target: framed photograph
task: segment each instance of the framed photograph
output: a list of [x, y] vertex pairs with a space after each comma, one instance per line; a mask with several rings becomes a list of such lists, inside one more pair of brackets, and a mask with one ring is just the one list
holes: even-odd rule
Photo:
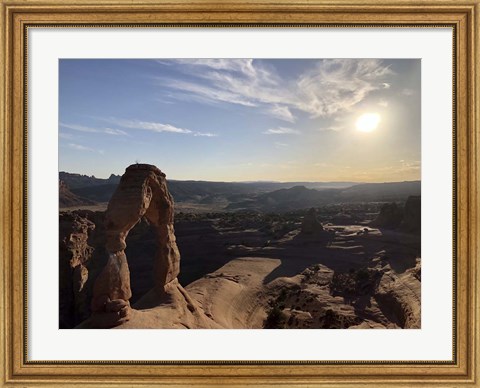
[[276, 386], [356, 386], [360, 384], [390, 386], [478, 386], [479, 337], [478, 300], [478, 99], [478, 0], [461, 2], [343, 1], [275, 2], [127, 1], [0, 0], [2, 15], [2, 99], [1, 283], [0, 314], [2, 386]]

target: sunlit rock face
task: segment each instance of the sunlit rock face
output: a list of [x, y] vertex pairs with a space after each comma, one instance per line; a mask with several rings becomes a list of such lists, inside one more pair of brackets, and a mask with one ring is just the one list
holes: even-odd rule
[[99, 326], [106, 327], [116, 326], [129, 320], [129, 300], [132, 295], [130, 287], [130, 276], [127, 258], [125, 254], [126, 239], [131, 229], [144, 217], [155, 231], [157, 242], [157, 250], [154, 260], [154, 274], [155, 290], [160, 293], [165, 291], [166, 286], [175, 280], [179, 274], [180, 256], [177, 246], [173, 227], [174, 215], [173, 200], [167, 188], [165, 176], [156, 166], [145, 164], [136, 164], [128, 167], [110, 201], [105, 215], [106, 247], [109, 254], [109, 260], [95, 282], [92, 304], [93, 318], [98, 321]]

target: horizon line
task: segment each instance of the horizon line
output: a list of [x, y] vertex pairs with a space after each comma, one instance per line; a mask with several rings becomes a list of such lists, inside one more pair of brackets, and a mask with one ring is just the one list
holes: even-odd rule
[[[218, 180], [192, 179], [182, 179], [170, 178], [166, 175], [166, 179], [172, 181], [187, 181], [200, 182], [223, 183], [353, 183], [357, 184], [378, 183], [390, 183], [413, 182], [421, 182], [421, 179], [405, 180], [377, 181], [362, 181], [344, 180], [334, 181], [328, 180], [324, 181], [320, 180], [307, 180], [289, 181], [267, 180], [252, 180], [240, 181]], [[70, 172], [62, 170], [58, 174], [62, 173], [73, 174], [84, 176], [91, 178], [107, 180], [109, 179], [111, 175], [119, 176], [123, 176], [125, 174], [118, 174], [112, 173], [107, 177], [100, 177], [93, 174], [92, 175], [84, 174], [76, 172]]]

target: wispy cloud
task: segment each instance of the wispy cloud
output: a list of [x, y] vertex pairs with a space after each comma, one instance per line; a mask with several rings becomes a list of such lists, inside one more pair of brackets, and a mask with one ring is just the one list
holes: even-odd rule
[[295, 118], [288, 107], [286, 106], [275, 105], [269, 109], [269, 113], [273, 116], [279, 119], [293, 123], [295, 122]]
[[94, 128], [89, 127], [80, 125], [63, 123], [59, 123], [61, 127], [71, 129], [77, 131], [93, 133], [98, 132], [98, 130]]
[[129, 136], [126, 132], [119, 129], [107, 128], [95, 128], [81, 125], [64, 123], [60, 123], [61, 127], [77, 131], [89, 133], [103, 133], [116, 136], [120, 135], [125, 136]]
[[406, 96], [411, 96], [415, 94], [415, 91], [413, 89], [405, 88], [401, 91], [401, 93]]
[[180, 128], [169, 124], [165, 124], [156, 122], [150, 122], [137, 120], [133, 120], [119, 119], [112, 118], [107, 120], [117, 125], [125, 128], [146, 130], [159, 133], [164, 132], [178, 133], [189, 134], [193, 132], [188, 129]]
[[397, 169], [402, 170], [420, 170], [421, 168], [421, 162], [419, 161], [410, 161], [400, 160], [401, 167]]
[[125, 128], [149, 131], [159, 133], [166, 133], [189, 134], [194, 136], [213, 137], [219, 136], [217, 134], [209, 132], [201, 132], [179, 127], [169, 124], [155, 122], [136, 120], [132, 120], [113, 118], [103, 119], [121, 127]]
[[263, 134], [272, 135], [294, 134], [300, 134], [300, 131], [291, 128], [283, 127], [279, 127], [275, 128], [272, 128], [262, 132]]
[[389, 67], [383, 65], [381, 60], [373, 59], [329, 59], [320, 61], [315, 69], [301, 76], [298, 82], [298, 92], [300, 96], [298, 104], [298, 108], [308, 112], [313, 117], [321, 117], [330, 116], [336, 113], [348, 111], [367, 97], [371, 92], [384, 88], [386, 83], [381, 81], [386, 77], [393, 74]]
[[249, 59], [202, 59], [196, 60], [183, 59], [172, 61], [161, 61], [162, 64], [174, 64], [189, 77], [181, 80], [169, 78], [155, 78], [159, 84], [171, 90], [172, 96], [176, 93], [183, 99], [189, 99], [211, 103], [226, 103], [258, 108], [261, 111], [282, 121], [295, 122], [294, 109], [305, 112], [313, 118], [329, 116], [349, 110], [362, 101], [373, 91], [390, 88], [390, 83], [386, 82], [387, 78], [393, 75], [393, 71], [380, 60], [376, 59], [329, 59], [319, 60], [314, 68], [301, 74], [297, 79], [288, 81], [278, 75], [273, 68], [265, 66], [262, 62]]
[[421, 168], [421, 161], [412, 161], [400, 160], [398, 165], [397, 163], [369, 169], [369, 172], [363, 172], [363, 174], [371, 174], [382, 173], [382, 174], [386, 173], [390, 174], [411, 173], [418, 173]]
[[225, 58], [221, 59], [177, 59], [175, 62], [179, 64], [191, 66], [205, 67], [210, 69], [217, 70], [222, 70], [235, 73], [239, 72], [249, 76], [254, 76], [257, 74], [257, 70], [253, 65], [253, 59], [232, 59]]
[[211, 133], [194, 132], [193, 136], [206, 137], [217, 137], [218, 135], [219, 134]]
[[121, 135], [128, 136], [128, 133], [122, 130], [118, 129], [109, 128], [105, 128], [103, 129], [104, 133], [111, 135]]
[[69, 133], [59, 132], [59, 138], [66, 139], [71, 139], [75, 138], [75, 136]]
[[[219, 87], [219, 88], [187, 81], [183, 81], [174, 79], [160, 78], [156, 78], [163, 86], [180, 91], [181, 97], [183, 99], [187, 99], [189, 98], [193, 100], [209, 102], [221, 102], [253, 107], [259, 106], [258, 104], [248, 99], [248, 97], [234, 91], [231, 91], [226, 88]], [[232, 78], [230, 81], [235, 84], [237, 81]]]
[[89, 152], [93, 152], [103, 154], [104, 152], [103, 150], [99, 150], [88, 147], [81, 145], [73, 143], [69, 143], [68, 146], [70, 148], [78, 151]]
[[335, 132], [340, 131], [346, 128], [344, 127], [346, 126], [328, 126], [324, 127], [321, 127], [317, 129], [320, 131], [330, 131]]

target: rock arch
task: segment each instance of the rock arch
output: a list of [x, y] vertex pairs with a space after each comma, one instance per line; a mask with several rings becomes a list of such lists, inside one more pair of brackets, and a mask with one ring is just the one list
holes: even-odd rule
[[92, 308], [93, 316], [97, 317], [97, 325], [106, 327], [118, 325], [128, 320], [130, 307], [129, 300], [132, 295], [130, 287], [130, 275], [125, 251], [127, 234], [144, 216], [155, 230], [157, 235], [157, 249], [154, 261], [154, 279], [156, 291], [164, 292], [166, 286], [177, 278], [179, 272], [180, 256], [174, 233], [174, 211], [173, 200], [168, 190], [164, 174], [156, 166], [145, 164], [135, 164], [128, 167], [109, 203], [105, 217], [106, 239], [106, 248], [109, 254], [108, 262], [96, 280], [93, 291]]

